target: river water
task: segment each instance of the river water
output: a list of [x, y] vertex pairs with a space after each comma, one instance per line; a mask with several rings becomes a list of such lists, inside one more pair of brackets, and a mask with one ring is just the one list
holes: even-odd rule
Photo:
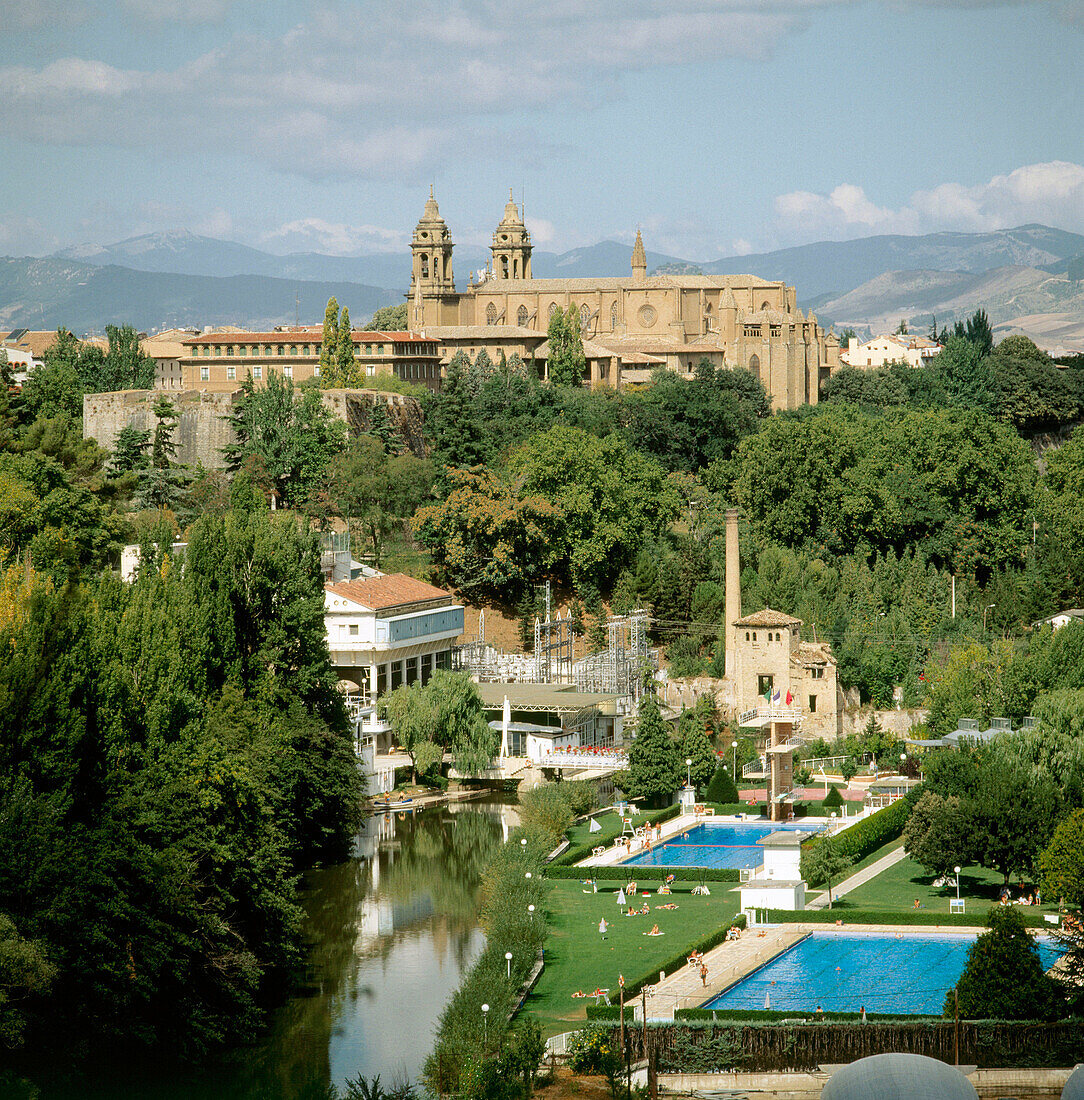
[[306, 933], [312, 947], [306, 985], [278, 1011], [266, 1041], [257, 1049], [242, 1052], [235, 1064], [191, 1077], [170, 1073], [145, 1079], [26, 1092], [43, 1100], [105, 1100], [122, 1096], [127, 1100], [325, 1100], [329, 1083], [341, 1089], [348, 1077], [379, 1075], [385, 1085], [402, 1076], [416, 1079], [432, 1046], [435, 1024], [445, 1004], [485, 944], [476, 914], [480, 875], [519, 817], [510, 801], [494, 797], [421, 812], [375, 816], [362, 824], [352, 859], [341, 865], [308, 873], [305, 882]]

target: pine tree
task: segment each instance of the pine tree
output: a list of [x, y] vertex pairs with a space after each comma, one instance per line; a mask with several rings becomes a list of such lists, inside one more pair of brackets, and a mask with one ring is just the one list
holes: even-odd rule
[[517, 608], [517, 613], [519, 617], [519, 624], [521, 648], [526, 653], [533, 653], [534, 643], [534, 622], [537, 615], [537, 604], [534, 592], [530, 590], [523, 595]]
[[731, 777], [728, 766], [720, 761], [704, 795], [705, 801], [727, 805], [731, 805], [739, 802], [739, 794], [733, 778]]
[[641, 700], [637, 732], [629, 751], [629, 768], [622, 782], [626, 791], [631, 797], [645, 799], [657, 806], [670, 800], [684, 780], [683, 766], [680, 762], [677, 744], [671, 736], [662, 718], [657, 700], [650, 692]]
[[141, 430], [129, 425], [124, 428], [118, 433], [114, 446], [114, 452], [111, 462], [112, 472], [119, 475], [145, 468], [148, 461], [146, 454], [150, 434], [150, 430]]
[[687, 766], [687, 773], [694, 787], [702, 792], [708, 785], [716, 771], [717, 760], [702, 721], [695, 711], [686, 711], [682, 716], [678, 729], [682, 734], [680, 753], [681, 760], [692, 760], [691, 766]]

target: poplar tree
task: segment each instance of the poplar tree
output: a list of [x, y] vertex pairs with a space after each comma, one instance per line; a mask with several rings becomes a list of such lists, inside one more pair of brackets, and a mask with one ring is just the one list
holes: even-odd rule
[[343, 307], [339, 321], [336, 346], [336, 368], [337, 384], [346, 387], [357, 386], [360, 382], [357, 366], [354, 356], [354, 351], [349, 311], [348, 307]]
[[336, 367], [337, 363], [339, 306], [336, 298], [332, 296], [326, 305], [319, 365], [322, 387], [328, 388], [338, 384]]

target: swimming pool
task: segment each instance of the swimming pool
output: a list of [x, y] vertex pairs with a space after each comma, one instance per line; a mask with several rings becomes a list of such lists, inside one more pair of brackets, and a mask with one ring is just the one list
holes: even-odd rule
[[824, 826], [816, 823], [802, 824], [777, 824], [761, 821], [748, 822], [706, 822], [695, 825], [684, 833], [662, 842], [624, 862], [621, 866], [681, 866], [740, 869], [758, 867], [763, 861], [763, 849], [756, 844], [758, 840], [773, 833], [786, 830], [815, 832]]
[[[764, 1009], [766, 993], [772, 1009], [812, 1011], [819, 1005], [826, 1011], [858, 1012], [861, 1007], [874, 1013], [941, 1014], [947, 991], [955, 984], [965, 965], [967, 952], [976, 937], [969, 935], [910, 933], [864, 933], [839, 930], [815, 932], [702, 1007], [725, 1009]], [[1049, 941], [1039, 941], [1044, 967], [1049, 967], [1059, 954]]]

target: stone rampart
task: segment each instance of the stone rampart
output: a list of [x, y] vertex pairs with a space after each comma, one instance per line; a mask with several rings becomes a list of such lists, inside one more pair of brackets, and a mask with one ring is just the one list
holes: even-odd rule
[[[242, 391], [238, 389], [230, 392], [128, 390], [84, 395], [83, 402], [83, 434], [110, 450], [114, 449], [117, 436], [124, 427], [153, 431], [156, 423], [152, 408], [159, 397], [167, 396], [180, 414], [175, 438], [178, 462], [191, 467], [201, 464], [208, 469], [221, 469], [226, 465], [221, 450], [234, 441], [234, 436], [228, 418]], [[329, 411], [347, 423], [352, 436], [368, 430], [371, 425], [371, 410], [379, 400], [387, 404], [389, 425], [399, 433], [410, 450], [420, 457], [425, 455], [422, 409], [416, 398], [381, 390], [323, 390], [322, 399]]]

